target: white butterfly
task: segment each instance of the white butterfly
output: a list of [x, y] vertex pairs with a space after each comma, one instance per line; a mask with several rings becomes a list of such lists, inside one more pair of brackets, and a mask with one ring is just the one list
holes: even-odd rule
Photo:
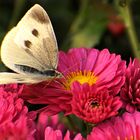
[[17, 25], [17, 26], [11, 29], [7, 34], [4, 39], [2, 43], [1, 50], [1, 58], [4, 64], [11, 69], [18, 73], [12, 73], [4, 72], [0, 73], [0, 84], [17, 83], [36, 83], [57, 77], [59, 77], [62, 75], [55, 69], [57, 69], [58, 57], [58, 51], [57, 42], [55, 36], [50, 19], [45, 11], [40, 5], [36, 4], [29, 10], [27, 12]]

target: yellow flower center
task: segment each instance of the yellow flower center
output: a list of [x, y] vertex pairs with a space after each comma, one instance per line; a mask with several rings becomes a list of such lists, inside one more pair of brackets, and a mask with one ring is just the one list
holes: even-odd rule
[[66, 89], [70, 89], [70, 87], [73, 82], [78, 81], [80, 84], [87, 83], [90, 85], [92, 85], [96, 83], [97, 79], [97, 78], [94, 74], [94, 73], [90, 71], [86, 71], [82, 72], [83, 71], [78, 71], [76, 72], [72, 72], [66, 76], [66, 79], [64, 83]]
[[[124, 140], [134, 140], [134, 136], [130, 135], [132, 136], [125, 137]], [[118, 135], [117, 140], [121, 140], [120, 135], [119, 137]]]

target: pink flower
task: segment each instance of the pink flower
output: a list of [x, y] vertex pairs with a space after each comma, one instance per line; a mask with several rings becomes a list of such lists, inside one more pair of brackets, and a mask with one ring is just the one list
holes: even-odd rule
[[34, 123], [25, 115], [19, 115], [21, 116], [17, 119], [13, 121], [13, 120], [1, 125], [0, 126], [0, 139], [3, 140], [7, 140], [5, 139], [12, 140], [35, 140], [34, 138], [34, 134], [35, 130], [33, 126], [34, 126]]
[[121, 92], [121, 97], [123, 101], [124, 105], [124, 106], [128, 112], [132, 112], [131, 113], [138, 109], [140, 109], [140, 63], [138, 59], [134, 59], [133, 63], [130, 59], [130, 62], [128, 67], [126, 71], [126, 79], [125, 84], [122, 89]]
[[[39, 115], [39, 119], [36, 125], [33, 119], [34, 119], [34, 113], [28, 112], [28, 110], [23, 101], [19, 96], [22, 89], [22, 85], [21, 87], [15, 84], [11, 85], [6, 85], [0, 86], [0, 134], [0, 140], [6, 140], [4, 139], [13, 140], [71, 140], [69, 131], [65, 134], [66, 129], [63, 124], [59, 121], [58, 115], [57, 115], [50, 117], [46, 116], [46, 114], [42, 113]], [[77, 134], [74, 139], [75, 140], [84, 140], [81, 135], [82, 134]]]
[[8, 85], [0, 86], [0, 140], [8, 139], [9, 140], [34, 140], [33, 135], [35, 130], [34, 128], [34, 124], [31, 118], [28, 117], [28, 110], [26, 106], [24, 106], [24, 101], [20, 98], [17, 96], [19, 95], [21, 90], [23, 88], [15, 84], [12, 85]]
[[4, 84], [6, 85], [0, 85], [0, 90], [4, 91], [11, 94], [14, 93], [15, 95], [15, 93], [19, 95], [20, 95], [22, 91], [24, 86], [23, 85], [15, 84], [6, 84], [8, 85]]
[[66, 130], [66, 128], [62, 122], [60, 122], [59, 117], [59, 115], [58, 114], [53, 116], [48, 117], [45, 113], [41, 113], [39, 116], [38, 123], [37, 121], [36, 128], [36, 139], [39, 140], [44, 140], [45, 138], [45, 129], [48, 127], [52, 127], [50, 128], [56, 130], [58, 129], [62, 131], [63, 132], [67, 131]]
[[68, 53], [60, 52], [59, 57], [59, 61], [58, 70], [62, 73], [64, 77], [60, 79], [56, 79], [51, 82], [50, 81], [48, 87], [46, 82], [42, 83], [25, 87], [23, 92], [22, 93], [22, 97], [29, 102], [33, 104], [44, 104], [48, 105], [39, 111], [41, 111], [45, 110], [48, 114], [48, 115], [52, 115], [62, 111], [66, 113], [67, 114], [71, 114], [72, 112], [72, 108], [71, 104], [74, 93], [72, 93], [71, 88], [74, 82], [77, 81], [81, 84], [87, 83], [90, 85], [94, 85], [94, 84], [98, 86], [98, 89], [107, 88], [109, 92], [112, 92], [113, 96], [116, 96], [120, 90], [120, 89], [124, 83], [125, 79], [125, 78], [124, 74], [126, 65], [125, 66], [125, 61], [121, 61], [120, 55], [110, 54], [108, 50], [106, 49], [100, 51], [96, 49], [77, 48], [73, 48], [68, 51]]
[[86, 83], [86, 84], [81, 85], [77, 82], [76, 84], [76, 81], [73, 85], [72, 94], [73, 92], [72, 107], [72, 113], [84, 120], [91, 123], [98, 123], [102, 121], [118, 114], [118, 111], [122, 105], [122, 103], [120, 99], [120, 97], [115, 97], [110, 94], [106, 88], [101, 90], [97, 90], [99, 89], [95, 86], [96, 85], [90, 86]]
[[[26, 106], [24, 106], [24, 102], [23, 99], [19, 98], [19, 93], [17, 92], [13, 92], [14, 90], [16, 91], [15, 88], [16, 84], [13, 84], [13, 86], [11, 85], [4, 86], [0, 86], [0, 113], [1, 111], [0, 116], [0, 123], [1, 125], [7, 123], [7, 121], [12, 121], [12, 119], [18, 118], [21, 114], [25, 114], [29, 111], [28, 110]], [[20, 89], [21, 90], [16, 90], [18, 91], [22, 90]], [[12, 88], [9, 88], [10, 87]]]
[[78, 134], [74, 137], [76, 138], [71, 139], [70, 137], [70, 133], [68, 130], [65, 136], [63, 138], [62, 132], [59, 130], [54, 130], [50, 127], [47, 127], [45, 130], [45, 140], [84, 140], [84, 138], [82, 138], [81, 134]]
[[115, 117], [110, 120], [107, 121], [102, 123], [97, 126], [93, 128], [92, 132], [87, 136], [87, 140], [139, 140], [140, 138], [140, 112], [136, 112], [132, 114], [130, 113], [124, 113], [122, 117]]
[[[64, 125], [59, 119], [59, 117], [60, 116], [56, 115], [49, 117], [44, 113], [41, 113], [39, 116], [39, 117], [36, 127], [37, 128], [36, 135], [36, 140], [71, 140], [70, 133]], [[84, 140], [81, 135], [80, 133], [76, 135], [74, 139], [72, 139], [73, 140]], [[63, 119], [61, 116], [61, 120]], [[72, 135], [71, 135], [72, 137], [74, 136]]]

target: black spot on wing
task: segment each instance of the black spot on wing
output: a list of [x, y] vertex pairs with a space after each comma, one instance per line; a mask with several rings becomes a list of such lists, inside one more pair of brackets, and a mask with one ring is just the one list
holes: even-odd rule
[[29, 40], [25, 40], [24, 43], [25, 47], [30, 48], [32, 44]]
[[37, 30], [35, 29], [33, 29], [32, 32], [33, 35], [37, 37], [38, 37], [39, 34]]

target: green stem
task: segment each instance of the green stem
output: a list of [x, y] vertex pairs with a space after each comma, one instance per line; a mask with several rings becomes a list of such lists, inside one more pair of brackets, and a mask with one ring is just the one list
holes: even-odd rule
[[75, 125], [75, 121], [74, 123], [73, 118], [70, 118], [72, 117], [68, 115], [67, 118], [67, 123], [69, 127], [70, 128], [76, 132], [78, 132], [78, 131], [79, 127], [78, 129], [77, 125]]
[[87, 13], [87, 11], [89, 4], [90, 0], [82, 0], [80, 6], [79, 12], [75, 20], [72, 25], [71, 30], [72, 31], [78, 30], [76, 29], [80, 27], [79, 26], [83, 21], [83, 17], [84, 19]]
[[96, 125], [94, 124], [92, 124], [85, 122], [86, 128], [86, 135], [88, 135]]
[[80, 6], [79, 11], [75, 18], [75, 19], [72, 24], [70, 28], [70, 30], [68, 34], [68, 36], [64, 42], [61, 47], [61, 49], [65, 51], [69, 49], [70, 47], [71, 49], [71, 44], [67, 43], [69, 42], [69, 38], [70, 38], [74, 37], [72, 35], [79, 30], [79, 27], [83, 22], [87, 13], [88, 8], [90, 0], [80, 0]]
[[119, 8], [123, 18], [124, 22], [126, 26], [126, 28], [128, 35], [132, 48], [135, 58], [136, 57], [140, 59], [140, 51], [139, 44], [135, 28], [133, 21], [132, 15], [131, 11], [130, 2], [129, 2], [123, 7], [120, 6]]

